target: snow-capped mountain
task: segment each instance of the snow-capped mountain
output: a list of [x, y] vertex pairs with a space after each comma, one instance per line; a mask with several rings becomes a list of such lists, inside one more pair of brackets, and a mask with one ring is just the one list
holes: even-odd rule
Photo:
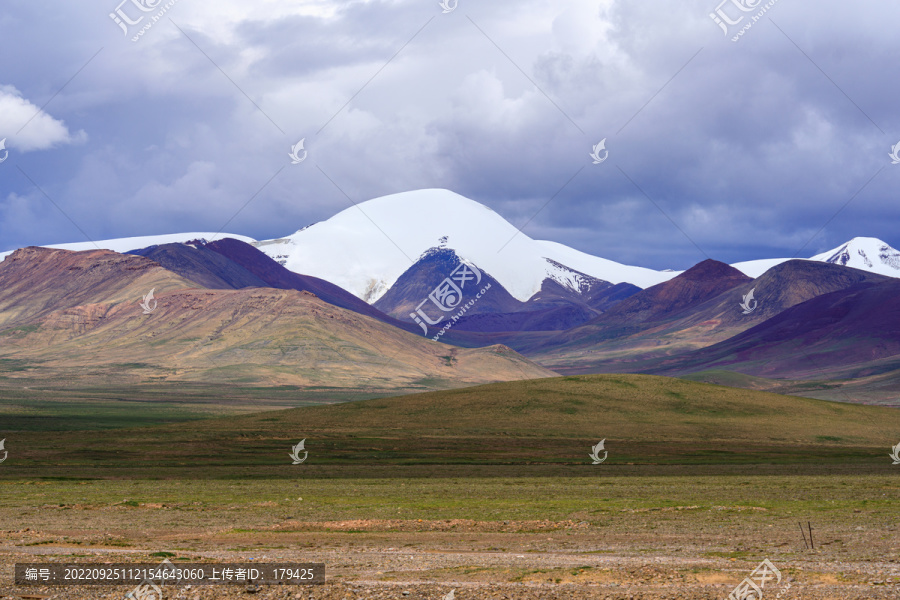
[[[287, 237], [260, 241], [237, 234], [199, 232], [111, 239], [94, 242], [55, 244], [48, 247], [72, 250], [106, 249], [121, 252], [170, 243], [182, 243], [196, 239], [214, 240], [229, 237], [251, 244], [295, 273], [318, 277], [341, 287], [371, 304], [383, 296], [405, 271], [432, 249], [453, 250], [460, 259], [470, 262], [489, 274], [517, 300], [524, 302], [540, 291], [545, 281], [549, 280], [579, 294], [587, 294], [597, 280], [618, 284], [627, 283], [646, 288], [674, 278], [682, 271], [662, 271], [627, 265], [590, 255], [556, 242], [533, 240], [488, 207], [447, 190], [425, 189], [376, 198], [347, 209], [326, 220], [304, 228]], [[893, 277], [900, 277], [900, 252], [878, 239], [857, 237], [837, 248], [808, 259], [842, 265]], [[731, 265], [755, 279], [769, 269], [790, 259], [777, 258], [741, 262]], [[0, 260], [8, 256], [11, 252], [0, 252]]]
[[[841, 246], [814, 256], [807, 260], [836, 264], [891, 277], [900, 277], [900, 252], [881, 240], [867, 237], [856, 237]], [[735, 263], [731, 265], [749, 276], [754, 278], [758, 277], [771, 268], [792, 259], [786, 258], [764, 259]]]
[[[517, 300], [526, 301], [539, 291], [544, 281], [550, 279], [570, 290], [585, 294], [586, 276], [616, 284], [626, 282], [644, 288], [672, 279], [682, 271], [659, 271], [619, 263], [584, 253], [559, 243], [531, 239], [491, 209], [477, 202], [447, 190], [429, 189], [402, 193], [369, 200], [284, 238], [255, 243], [259, 249], [291, 270], [331, 281], [370, 303], [382, 297], [405, 271], [432, 248], [453, 249], [461, 259], [472, 263], [492, 276]], [[882, 241], [872, 238], [855, 238], [843, 246], [808, 259], [838, 264], [900, 278], [900, 253]], [[734, 263], [734, 267], [754, 279], [789, 258], [775, 258]]]
[[472, 263], [492, 276], [515, 298], [524, 302], [540, 290], [544, 280], [549, 278], [570, 289], [580, 290], [584, 274], [613, 283], [628, 282], [643, 288], [668, 280], [678, 274], [624, 265], [589, 255], [556, 243], [533, 240], [488, 207], [447, 190], [431, 189], [403, 193], [377, 198], [347, 209], [327, 220], [308, 227], [286, 238], [255, 243], [259, 249], [291, 270], [331, 281], [370, 303], [375, 302], [425, 253], [432, 248], [453, 249], [461, 259]]
[[812, 257], [813, 260], [837, 264], [893, 277], [900, 277], [900, 252], [879, 239], [863, 237], [857, 237], [838, 248]]
[[[251, 244], [257, 240], [244, 236], [227, 233], [201, 232], [188, 233], [167, 234], [152, 236], [144, 236], [101, 240], [94, 242], [79, 242], [48, 245], [43, 247], [77, 251], [103, 249], [121, 253], [156, 245], [172, 243], [182, 243], [193, 240], [204, 239], [211, 241], [215, 239], [234, 238]], [[0, 261], [13, 252], [9, 251], [0, 253]]]

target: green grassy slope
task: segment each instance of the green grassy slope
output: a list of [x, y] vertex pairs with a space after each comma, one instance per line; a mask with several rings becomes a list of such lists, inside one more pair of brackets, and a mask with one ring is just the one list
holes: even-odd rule
[[[81, 434], [77, 432], [5, 434], [12, 459], [4, 465], [0, 477], [16, 473], [37, 476], [66, 473], [96, 476], [249, 476], [296, 477], [317, 472], [329, 477], [328, 468], [348, 467], [362, 473], [390, 465], [589, 465], [589, 447], [605, 437], [610, 456], [602, 468], [638, 464], [747, 464], [870, 465], [891, 468], [887, 450], [900, 439], [900, 410], [852, 405], [645, 375], [591, 375], [493, 384], [471, 388], [325, 406], [318, 406], [142, 428]], [[305, 437], [310, 456], [306, 464], [293, 467], [287, 455], [292, 445]]]

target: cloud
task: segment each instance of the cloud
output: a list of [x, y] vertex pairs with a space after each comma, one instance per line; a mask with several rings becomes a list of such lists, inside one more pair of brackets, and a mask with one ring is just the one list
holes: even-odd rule
[[88, 139], [83, 129], [72, 135], [63, 121], [54, 118], [24, 98], [14, 86], [0, 86], [0, 139], [7, 138], [7, 147], [23, 152], [49, 149], [64, 144], [83, 143]]
[[[554, 240], [608, 258], [654, 267], [686, 268], [701, 258], [691, 240], [716, 259], [734, 260], [791, 255], [827, 224], [804, 252], [808, 256], [859, 235], [881, 237], [896, 246], [898, 166], [891, 167], [886, 153], [900, 138], [900, 121], [894, 106], [900, 82], [891, 33], [900, 22], [898, 10], [826, 0], [814, 5], [780, 2], [737, 43], [732, 43], [708, 16], [719, 0], [690, 0], [673, 9], [660, 2], [553, 0], [461, 1], [454, 13], [443, 15], [436, 0], [269, 0], [257, 3], [222, 0], [214, 12], [202, 3], [179, 2], [135, 44], [107, 17], [111, 7], [99, 0], [92, 9], [65, 4], [49, 15], [37, 4], [13, 3], [0, 20], [0, 34], [17, 53], [0, 54], [0, 71], [15, 88], [0, 89], [0, 135], [12, 149], [39, 149], [84, 141], [78, 151], [30, 155], [27, 173], [93, 237], [102, 238], [192, 229], [214, 231], [247, 204], [227, 228], [259, 239], [282, 236], [372, 197], [417, 188], [446, 187], [486, 204], [533, 237]], [[79, 240], [79, 232], [55, 213], [22, 209], [35, 188], [6, 165], [0, 168], [0, 213], [12, 220], [0, 234], [4, 246]], [[49, 106], [69, 124], [41, 112], [17, 137], [14, 133], [39, 110], [24, 97], [41, 104], [78, 73]], [[592, 165], [587, 153], [604, 137], [611, 156], [603, 165]], [[290, 166], [287, 153], [303, 137], [310, 159]]]

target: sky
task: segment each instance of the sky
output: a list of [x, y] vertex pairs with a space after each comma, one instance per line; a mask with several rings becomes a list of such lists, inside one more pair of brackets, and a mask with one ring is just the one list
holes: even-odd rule
[[[140, 0], [6, 1], [0, 19], [0, 137], [0, 251], [26, 246], [189, 231], [225, 231], [263, 239], [281, 237], [373, 197], [422, 188], [447, 188], [489, 206], [532, 238], [552, 240], [611, 260], [659, 269], [684, 269], [707, 257], [730, 262], [771, 257], [811, 256], [858, 236], [876, 237], [900, 247], [900, 166], [889, 156], [900, 139], [900, 65], [896, 51], [900, 4], [881, 0], [858, 4], [828, 0], [577, 1], [367, 0], [334, 2], [325, 0]], [[440, 220], [443, 206], [421, 206], [423, 213]], [[292, 165], [291, 150], [302, 139], [301, 162]]]

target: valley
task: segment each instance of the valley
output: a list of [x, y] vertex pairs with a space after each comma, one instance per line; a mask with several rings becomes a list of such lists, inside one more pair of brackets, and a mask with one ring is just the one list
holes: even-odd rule
[[[327, 584], [288, 592], [316, 598], [437, 598], [456, 590], [456, 597], [565, 597], [722, 598], [765, 557], [772, 561], [801, 598], [888, 599], [900, 584], [896, 560], [897, 473], [885, 454], [900, 419], [895, 409], [854, 406], [643, 375], [600, 375], [493, 384], [474, 388], [153, 425], [67, 432], [49, 421], [6, 437], [11, 456], [0, 472], [0, 559], [6, 565], [31, 560], [157, 562], [160, 557], [193, 562], [262, 561], [326, 562]], [[244, 587], [165, 587], [166, 593], [190, 599], [244, 597]], [[287, 450], [305, 436], [310, 459], [292, 466]], [[609, 459], [594, 466], [586, 454], [605, 435]], [[262, 598], [284, 598], [287, 590], [264, 586], [254, 592]], [[809, 521], [815, 536], [811, 549], [796, 527]], [[88, 587], [68, 592], [75, 599], [96, 597]], [[83, 415], [100, 414], [98, 405], [79, 407]]]

